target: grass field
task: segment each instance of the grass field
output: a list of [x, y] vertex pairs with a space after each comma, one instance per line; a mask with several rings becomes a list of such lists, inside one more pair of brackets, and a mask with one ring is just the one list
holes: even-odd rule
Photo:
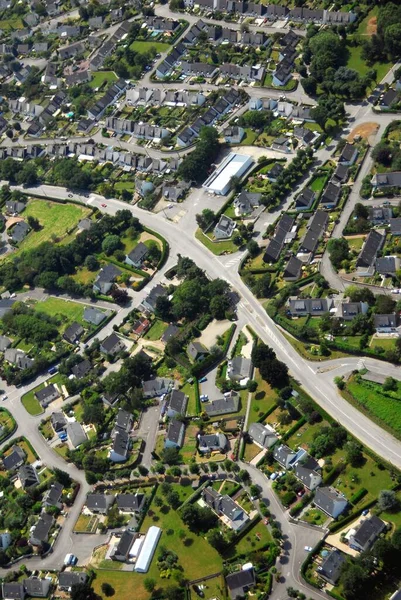
[[314, 192], [318, 193], [322, 191], [324, 186], [327, 179], [327, 176], [323, 175], [319, 176], [318, 176], [313, 179], [309, 186]]
[[48, 297], [46, 300], [35, 305], [35, 310], [46, 314], [52, 317], [59, 317], [64, 323], [62, 328], [63, 330], [70, 324], [75, 321], [85, 326], [83, 319], [83, 317], [85, 306], [86, 305], [53, 297]]
[[159, 53], [165, 52], [170, 49], [170, 45], [166, 43], [160, 42], [139, 41], [135, 41], [130, 45], [130, 49], [134, 51], [139, 53], [144, 54], [153, 48]]
[[302, 516], [302, 520], [312, 524], [318, 525], [322, 525], [327, 519], [328, 517], [320, 510], [316, 508], [309, 508]]
[[321, 421], [320, 423], [312, 424], [307, 423], [300, 428], [294, 435], [290, 437], [286, 443], [291, 448], [295, 449], [301, 446], [308, 450], [312, 442], [314, 437], [321, 427], [329, 425], [326, 421]]
[[263, 450], [255, 444], [253, 443], [249, 444], [248, 442], [245, 446], [244, 459], [247, 462], [249, 462]]
[[88, 533], [92, 533], [96, 530], [99, 520], [97, 516], [93, 515], [87, 515], [81, 514], [78, 518], [75, 524], [74, 528], [74, 532], [83, 533], [81, 532]]
[[196, 400], [195, 389], [194, 385], [192, 385], [188, 383], [186, 383], [181, 389], [182, 392], [188, 396], [187, 415], [189, 415], [193, 416], [197, 414], [196, 407]]
[[208, 236], [204, 235], [200, 229], [198, 229], [195, 234], [196, 239], [197, 239], [209, 250], [215, 255], [220, 255], [224, 253], [230, 253], [237, 252], [238, 248], [231, 240], [218, 242], [214, 243]]
[[21, 242], [18, 248], [17, 253], [31, 249], [47, 241], [61, 241], [64, 236], [70, 231], [75, 228], [79, 221], [90, 214], [89, 209], [72, 204], [64, 204], [36, 199], [30, 200], [23, 214], [25, 220], [29, 215], [39, 220], [41, 228], [39, 231], [31, 231], [25, 240]]
[[159, 319], [155, 319], [155, 320], [150, 328], [144, 336], [145, 339], [152, 341], [160, 340], [165, 330], [167, 329], [168, 325], [169, 324], [165, 323]]
[[[381, 490], [391, 488], [394, 484], [389, 471], [386, 469], [380, 470], [376, 462], [368, 456], [365, 456], [364, 464], [358, 468], [347, 465], [346, 469], [342, 472], [332, 484], [338, 491], [343, 492], [348, 499], [355, 493], [362, 488], [368, 489], [368, 493], [361, 502], [366, 503], [376, 498]], [[344, 455], [344, 450], [339, 450], [332, 458], [335, 465], [339, 455]]]
[[[21, 398], [22, 403], [28, 413], [34, 416], [40, 414], [44, 412], [42, 407], [39, 402], [36, 398], [34, 394], [46, 386], [42, 384], [24, 394]], [[48, 384], [53, 383], [55, 384], [60, 382], [62, 377], [60, 374], [56, 374], [47, 381]]]
[[240, 541], [235, 547], [235, 554], [238, 555], [245, 554], [259, 549], [263, 547], [272, 542], [272, 537], [266, 525], [264, 525], [262, 521], [259, 521], [247, 533]]
[[392, 63], [375, 63], [370, 66], [363, 60], [362, 55], [362, 46], [347, 46], [349, 55], [346, 67], [356, 70], [360, 75], [361, 77], [365, 76], [368, 71], [374, 69], [377, 73], [377, 81], [380, 82], [388, 72], [392, 65]]
[[[16, 423], [10, 412], [6, 409], [2, 408], [0, 411], [0, 424], [3, 428], [7, 428], [9, 434], [15, 427]], [[4, 432], [3, 434], [0, 438], [0, 441], [4, 436]]]
[[254, 379], [258, 385], [256, 392], [252, 396], [250, 412], [248, 422], [250, 424], [258, 420], [259, 417], [263, 416], [277, 401], [277, 394], [268, 383], [263, 380], [258, 369], [255, 370]]
[[385, 392], [380, 385], [354, 377], [347, 382], [345, 397], [353, 403], [362, 408], [375, 420], [392, 432], [398, 439], [401, 439], [401, 405], [400, 401], [401, 395], [401, 382], [399, 382], [397, 390]]
[[248, 145], [253, 145], [259, 134], [260, 133], [256, 132], [250, 128], [246, 128], [244, 129], [245, 133], [245, 136], [239, 145], [243, 146]]
[[118, 79], [118, 78], [113, 71], [98, 71], [93, 74], [93, 78], [90, 83], [89, 85], [93, 88], [97, 88], [101, 86], [106, 80], [107, 84], [112, 83]]

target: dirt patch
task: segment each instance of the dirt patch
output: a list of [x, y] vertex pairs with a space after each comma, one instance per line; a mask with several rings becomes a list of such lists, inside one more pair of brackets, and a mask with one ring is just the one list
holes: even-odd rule
[[374, 136], [377, 133], [379, 126], [377, 123], [372, 122], [368, 122], [360, 125], [354, 128], [348, 136], [347, 141], [351, 142], [358, 136], [363, 139], [368, 140], [370, 136]]
[[12, 218], [8, 218], [6, 222], [5, 229], [7, 230], [15, 224], [25, 220], [21, 217], [10, 217]]
[[366, 30], [366, 34], [369, 36], [371, 36], [377, 33], [377, 18], [378, 17], [374, 16], [369, 19]]
[[156, 242], [159, 246], [160, 247], [161, 245], [160, 240], [159, 240], [154, 236], [151, 234], [147, 232], [143, 232], [140, 237], [139, 240], [139, 241], [143, 243], [149, 240], [152, 240]]
[[218, 336], [223, 334], [231, 325], [230, 321], [225, 320], [219, 321], [213, 320], [202, 333], [199, 341], [208, 348], [209, 348], [215, 344]]

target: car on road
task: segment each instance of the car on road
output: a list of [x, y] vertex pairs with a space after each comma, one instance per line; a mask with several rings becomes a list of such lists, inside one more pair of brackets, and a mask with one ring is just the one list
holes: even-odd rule
[[3, 395], [2, 398], [3, 401], [5, 401], [9, 398], [8, 397], [7, 395]]
[[103, 203], [102, 202], [101, 207], [106, 208], [107, 206], [107, 204]]
[[199, 381], [199, 383], [203, 383], [207, 381], [207, 377], [202, 377]]
[[312, 552], [313, 548], [310, 546], [306, 546], [305, 545], [304, 550], [308, 552]]
[[73, 197], [73, 194], [68, 194], [68, 197], [71, 198]]

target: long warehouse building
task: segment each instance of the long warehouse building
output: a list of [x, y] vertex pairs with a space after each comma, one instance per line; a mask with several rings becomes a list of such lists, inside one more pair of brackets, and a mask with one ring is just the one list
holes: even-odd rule
[[162, 531], [161, 529], [155, 526], [151, 526], [146, 534], [145, 539], [143, 543], [138, 557], [135, 564], [135, 571], [139, 573], [146, 573], [148, 570], [161, 535]]
[[253, 157], [234, 153], [230, 153], [226, 158], [216, 169], [206, 181], [204, 182], [203, 187], [210, 192], [220, 195], [225, 195], [230, 191], [232, 177], [242, 177], [251, 167], [254, 163]]

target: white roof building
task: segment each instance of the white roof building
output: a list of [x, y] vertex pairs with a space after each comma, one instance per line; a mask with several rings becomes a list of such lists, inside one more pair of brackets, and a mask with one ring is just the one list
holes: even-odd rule
[[148, 531], [139, 553], [139, 555], [135, 564], [135, 571], [141, 573], [146, 573], [148, 570], [155, 551], [158, 542], [161, 535], [162, 530], [155, 526], [151, 526]]
[[234, 153], [230, 153], [222, 163], [216, 169], [208, 179], [204, 182], [203, 187], [209, 191], [219, 195], [226, 195], [230, 189], [231, 181], [231, 177], [240, 177], [246, 173], [254, 163], [253, 157]]

